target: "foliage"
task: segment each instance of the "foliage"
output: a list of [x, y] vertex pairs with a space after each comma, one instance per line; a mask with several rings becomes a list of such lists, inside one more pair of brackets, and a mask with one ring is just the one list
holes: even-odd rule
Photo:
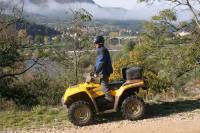
[[112, 79], [119, 79], [121, 75], [120, 69], [125, 66], [129, 65], [130, 66], [139, 66], [143, 67], [144, 71], [144, 76], [148, 83], [148, 87], [152, 90], [157, 92], [161, 92], [164, 90], [172, 88], [179, 89], [182, 87], [178, 85], [179, 78], [181, 78], [184, 74], [189, 73], [195, 69], [196, 58], [200, 56], [198, 53], [199, 48], [199, 44], [187, 41], [175, 36], [171, 30], [173, 25], [173, 29], [180, 29], [172, 23], [177, 20], [174, 12], [170, 10], [164, 10], [157, 16], [152, 17], [152, 21], [144, 23], [144, 32], [139, 36], [140, 42], [139, 44], [135, 46], [133, 50], [129, 52], [129, 57], [122, 57], [114, 62], [114, 73]]
[[127, 41], [126, 41], [123, 47], [123, 51], [124, 53], [128, 53], [133, 50], [136, 44], [133, 40], [129, 40]]
[[28, 20], [21, 20], [15, 23], [16, 27], [16, 30], [19, 30], [26, 29], [27, 34], [33, 37], [35, 37], [37, 35], [43, 36], [47, 36], [52, 37], [60, 34], [61, 33], [57, 31], [52, 28], [49, 27], [45, 25], [42, 25], [27, 21]]
[[164, 22], [169, 21], [176, 21], [177, 19], [176, 12], [170, 9], [164, 9], [166, 10], [162, 10], [159, 14], [158, 16], [153, 16], [152, 19], [154, 20], [158, 20], [163, 22], [166, 21]]
[[55, 105], [59, 104], [62, 96], [65, 90], [65, 86], [63, 82], [63, 85], [60, 79], [54, 80], [56, 79], [51, 79], [48, 75], [44, 74], [38, 74], [33, 77], [35, 78], [30, 80], [30, 81], [22, 78], [17, 80], [12, 80], [4, 79], [4, 81], [1, 81], [0, 87], [2, 88], [0, 91], [0, 99], [1, 97], [3, 98], [12, 101], [17, 105], [20, 107], [21, 106], [26, 106], [31, 107], [35, 105]]
[[[161, 0], [163, 1], [157, 0], [139, 0], [140, 2], [144, 2], [151, 3], [151, 4], [155, 2], [161, 2], [165, 1], [174, 5], [174, 8], [184, 9], [190, 11], [190, 13], [191, 13], [193, 17], [193, 22], [194, 20], [196, 27], [197, 25], [198, 30], [200, 30], [200, 10], [199, 5], [200, 7], [200, 1], [198, 0], [191, 0], [193, 1], [189, 0]], [[168, 12], [163, 12], [162, 15], [169, 16], [170, 16], [170, 20], [171, 18], [172, 20], [177, 17], [175, 17], [175, 16], [171, 14], [173, 12], [166, 11]], [[189, 12], [184, 12], [187, 13]]]
[[129, 63], [129, 60], [124, 58], [121, 58], [113, 62], [113, 73], [110, 78], [110, 80], [122, 80], [123, 76], [122, 78], [122, 68], [127, 67]]
[[[90, 44], [91, 44], [90, 39], [90, 35], [87, 31], [87, 27], [89, 23], [90, 23], [92, 19], [92, 15], [90, 13], [83, 9], [79, 9], [79, 10], [72, 11], [72, 19], [70, 27], [66, 32], [70, 33], [65, 35], [66, 45], [68, 45], [68, 47], [61, 49], [55, 49], [54, 51], [55, 55], [52, 56], [52, 59], [56, 61], [64, 66], [66, 70], [68, 70], [72, 71], [74, 76], [74, 80], [73, 84], [78, 83], [80, 79], [84, 78], [83, 77], [81, 73], [81, 72], [83, 69], [81, 65], [83, 57], [88, 54], [90, 54], [86, 51], [91, 47]], [[71, 52], [68, 51], [71, 50]]]
[[[64, 88], [63, 81], [58, 81], [52, 79], [46, 75], [35, 75], [35, 78], [30, 81], [23, 79], [22, 75], [24, 74], [32, 68], [37, 64], [39, 64], [39, 60], [47, 56], [46, 50], [40, 49], [35, 49], [35, 52], [31, 49], [27, 49], [23, 45], [23, 40], [25, 40], [28, 34], [26, 30], [21, 27], [22, 29], [18, 31], [17, 27], [16, 24], [22, 23], [22, 16], [22, 12], [19, 14], [15, 12], [17, 10], [13, 10], [14, 16], [7, 15], [2, 9], [0, 15], [1, 20], [0, 25], [0, 89], [0, 99], [6, 100], [14, 102], [17, 106], [31, 106], [39, 104], [44, 105], [52, 105], [59, 104], [62, 96], [64, 92]], [[39, 44], [44, 40], [41, 35], [36, 36], [36, 40]], [[14, 15], [17, 14], [17, 16]]]
[[44, 37], [40, 35], [36, 35], [35, 38], [35, 42], [39, 44], [42, 43], [43, 43], [44, 38], [42, 38]]
[[[32, 51], [30, 51], [25, 54], [24, 53], [23, 44], [23, 40], [26, 38], [27, 34], [26, 30], [24, 29], [19, 30], [19, 33], [16, 29], [16, 28], [15, 24], [20, 21], [22, 20], [22, 16], [23, 8], [18, 8], [14, 6], [13, 9], [13, 13], [12, 13], [9, 15], [6, 14], [6, 10], [4, 13], [4, 10], [1, 10], [0, 17], [2, 21], [0, 23], [0, 80], [2, 80], [4, 78], [11, 78], [15, 77], [24, 73], [30, 69], [36, 64], [38, 60], [36, 58], [38, 57], [32, 57], [31, 52]], [[24, 62], [28, 60], [34, 60], [34, 62], [30, 67], [26, 66]]]

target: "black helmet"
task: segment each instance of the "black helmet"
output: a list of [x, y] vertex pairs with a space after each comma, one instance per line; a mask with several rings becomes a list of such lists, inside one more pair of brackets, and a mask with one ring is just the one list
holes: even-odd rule
[[103, 46], [105, 39], [104, 41], [104, 37], [102, 36], [97, 36], [96, 38], [95, 36], [94, 43], [97, 44], [102, 44]]

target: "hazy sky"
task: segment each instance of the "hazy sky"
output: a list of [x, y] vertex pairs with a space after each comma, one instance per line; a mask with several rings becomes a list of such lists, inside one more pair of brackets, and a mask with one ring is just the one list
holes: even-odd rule
[[[148, 5], [147, 3], [138, 3], [137, 0], [94, 0], [97, 4], [103, 7], [119, 7], [127, 9], [125, 13], [124, 10], [113, 9], [109, 8], [111, 10], [103, 9], [105, 8], [100, 8], [99, 6], [86, 3], [70, 4], [62, 4], [58, 3], [53, 0], [48, 0], [48, 3], [45, 4], [48, 6], [39, 6], [32, 3], [28, 0], [26, 0], [25, 5], [25, 11], [38, 14], [52, 16], [63, 17], [62, 14], [66, 15], [66, 11], [72, 8], [84, 8], [90, 12], [95, 18], [110, 19], [118, 19], [122, 20], [131, 19], [149, 20], [152, 16], [157, 14], [162, 10], [173, 6], [168, 4], [170, 3], [157, 2], [152, 5]], [[187, 12], [186, 13], [181, 10], [178, 10], [177, 14], [179, 14], [179, 19], [184, 20], [190, 18], [191, 18], [191, 14]], [[13, 2], [20, 1], [18, 0], [0, 0], [1, 1], [7, 2], [13, 4]]]
[[133, 8], [137, 5], [138, 5], [137, 0], [94, 0], [96, 3], [102, 6], [111, 7], [120, 7], [128, 9], [132, 9]]
[[[135, 17], [141, 19], [143, 15], [143, 18], [148, 19], [152, 16], [158, 14], [158, 12], [162, 10], [167, 8], [171, 8], [175, 6], [170, 3], [166, 2], [156, 2], [152, 5], [148, 5], [147, 3], [141, 3], [137, 1], [139, 0], [94, 0], [95, 2], [101, 6], [106, 7], [121, 7], [129, 10], [129, 17], [132, 13], [132, 17], [133, 15], [137, 16]], [[188, 20], [186, 19], [191, 18], [191, 13], [185, 10], [180, 10], [180, 8], [176, 10], [178, 15], [178, 18], [181, 20]]]
[[136, 5], [140, 4], [136, 1], [138, 0], [94, 0], [96, 3], [102, 6], [111, 7], [120, 7], [128, 9], [133, 9]]

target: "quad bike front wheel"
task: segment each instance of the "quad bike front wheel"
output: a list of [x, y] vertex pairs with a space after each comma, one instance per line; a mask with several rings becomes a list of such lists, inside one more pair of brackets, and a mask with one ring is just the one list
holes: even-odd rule
[[142, 116], [143, 118], [145, 107], [143, 100], [140, 99], [135, 96], [129, 96], [131, 97], [127, 97], [123, 102], [121, 107], [121, 111], [124, 118], [130, 120], [137, 120], [141, 118]]
[[75, 125], [80, 126], [84, 126], [90, 124], [92, 121], [93, 114], [90, 106], [89, 103], [88, 103], [84, 101], [77, 101], [79, 102], [72, 103], [70, 107], [69, 108], [68, 113], [68, 117], [70, 121], [71, 122]]

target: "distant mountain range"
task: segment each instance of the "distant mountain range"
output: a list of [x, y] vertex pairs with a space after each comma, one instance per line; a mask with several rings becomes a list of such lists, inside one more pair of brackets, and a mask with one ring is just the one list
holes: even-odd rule
[[16, 23], [15, 22], [16, 28], [17, 30], [24, 29], [26, 29], [28, 35], [31, 35], [29, 36], [35, 37], [37, 35], [44, 36], [53, 37], [57, 35], [62, 34], [60, 32], [53, 29], [54, 28], [47, 27], [47, 26], [34, 23], [29, 22], [24, 20], [22, 20], [20, 21]]
[[126, 9], [118, 7], [102, 7], [94, 2], [93, 0], [26, 0], [28, 1], [32, 2], [31, 3], [39, 6], [40, 5], [47, 5], [52, 2], [54, 2], [58, 4], [70, 4], [68, 5], [72, 4], [76, 5], [77, 4], [82, 4], [82, 6], [84, 7], [82, 8], [86, 8], [83, 6], [85, 4], [88, 4], [99, 7], [99, 8], [109, 10], [117, 10], [124, 11], [125, 13]]
[[[55, 0], [55, 2], [63, 4], [68, 3], [78, 3], [76, 2], [81, 3], [87, 3], [94, 4], [96, 3], [92, 0]], [[48, 2], [48, 0], [31, 0], [29, 1], [35, 4], [44, 4]]]
[[[82, 8], [86, 9], [89, 12], [94, 16], [94, 19], [100, 19], [119, 20], [123, 20], [130, 19], [130, 16], [132, 15], [128, 15], [128, 11], [126, 9], [117, 7], [103, 7], [97, 4], [92, 0], [25, 0], [24, 11], [24, 15], [26, 16], [30, 16], [27, 18], [33, 18], [31, 19], [37, 20], [43, 18], [44, 18], [47, 20], [56, 20], [54, 21], [61, 20], [65, 20], [69, 18], [69, 15], [66, 14], [72, 10], [76, 10]], [[7, 7], [5, 8], [12, 10], [12, 0], [0, 0], [0, 2], [4, 2], [5, 4], [3, 5]], [[38, 15], [38, 19], [37, 17]]]
[[68, 17], [66, 13], [71, 11], [68, 9], [76, 10], [80, 8], [83, 8], [90, 12], [94, 17], [96, 19], [115, 19], [120, 20], [125, 18], [127, 13], [127, 10], [122, 8], [114, 7], [103, 7], [97, 4], [92, 0], [27, 0], [27, 1], [25, 4], [25, 11], [30, 14], [36, 14], [47, 17], [52, 20], [52, 19], [59, 20], [65, 19], [64, 20]]

